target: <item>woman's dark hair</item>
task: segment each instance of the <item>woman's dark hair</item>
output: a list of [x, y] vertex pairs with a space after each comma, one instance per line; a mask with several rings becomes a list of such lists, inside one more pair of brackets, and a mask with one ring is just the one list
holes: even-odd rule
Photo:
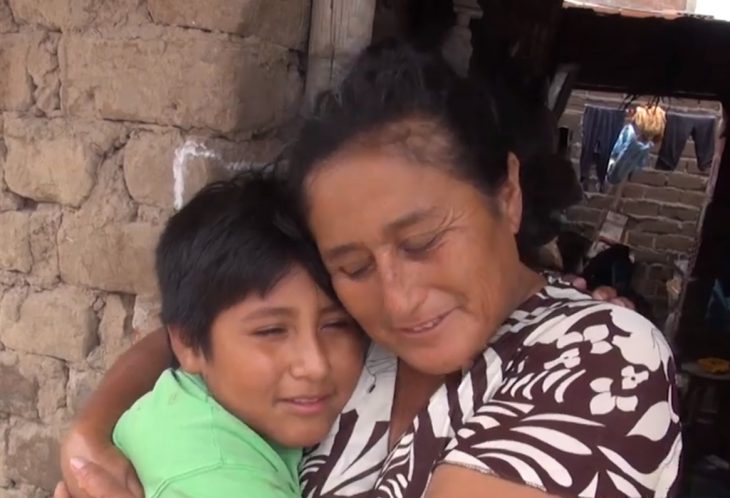
[[546, 108], [531, 108], [527, 99], [512, 95], [503, 86], [459, 77], [439, 53], [420, 49], [406, 42], [386, 41], [370, 47], [359, 57], [339, 88], [321, 96], [312, 117], [307, 120], [291, 150], [286, 175], [302, 214], [307, 211], [305, 188], [307, 178], [322, 162], [345, 146], [367, 135], [377, 136], [380, 131], [412, 119], [434, 122], [434, 132], [444, 134], [448, 140], [449, 157], [425, 157], [429, 153], [405, 146], [420, 162], [450, 164], [454, 174], [491, 196], [507, 178], [507, 154], [511, 151], [520, 159], [524, 206], [524, 215], [518, 242], [523, 255], [557, 235], [559, 223], [555, 214], [576, 201], [577, 182], [570, 163], [554, 155], [556, 129]]
[[[166, 326], [176, 326], [185, 344], [206, 354], [210, 352], [210, 329], [218, 314], [253, 294], [265, 295], [296, 265], [303, 267], [324, 291], [336, 300], [327, 272], [313, 243], [306, 237], [288, 210], [288, 205], [282, 185], [269, 174], [249, 170], [230, 180], [211, 184], [196, 194], [192, 200], [169, 220], [160, 238], [156, 252], [156, 271], [162, 299], [161, 319]], [[180, 366], [175, 360], [173, 367]]]

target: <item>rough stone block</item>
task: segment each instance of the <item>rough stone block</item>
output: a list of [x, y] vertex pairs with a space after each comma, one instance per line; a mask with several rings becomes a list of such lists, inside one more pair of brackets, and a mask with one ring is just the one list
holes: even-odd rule
[[690, 174], [695, 175], [704, 176], [708, 176], [712, 170], [712, 167], [702, 170], [700, 169], [696, 157], [691, 159], [687, 159], [683, 160], [685, 166], [685, 171]]
[[568, 209], [567, 214], [568, 219], [572, 222], [590, 224], [594, 226], [600, 221], [603, 213], [603, 210], [579, 206], [575, 206]]
[[197, 0], [150, 0], [148, 4], [153, 20], [158, 23], [233, 33], [243, 36], [256, 36], [264, 40], [293, 49], [303, 49], [307, 39], [311, 4], [311, 0], [215, 0], [204, 2]]
[[698, 208], [702, 208], [705, 204], [709, 197], [703, 192], [697, 192], [681, 191], [681, 195], [678, 201], [682, 204]]
[[33, 423], [24, 423], [19, 421], [10, 430], [8, 446], [9, 454], [14, 456], [8, 461], [8, 475], [14, 481], [38, 487], [48, 492], [52, 491], [57, 483], [61, 478], [58, 456], [59, 452], [58, 431], [52, 428]]
[[17, 31], [17, 25], [14, 20], [12, 12], [7, 4], [6, 0], [0, 0], [0, 34], [13, 32]]
[[26, 33], [4, 34], [0, 39], [0, 75], [0, 111], [26, 111], [32, 105], [33, 97], [32, 79], [27, 70], [27, 62], [31, 39]]
[[696, 241], [692, 238], [679, 235], [665, 235], [656, 238], [655, 246], [657, 250], [671, 251], [685, 254], [689, 254], [692, 250]]
[[664, 219], [653, 219], [651, 220], [643, 220], [636, 226], [636, 230], [646, 233], [661, 234], [677, 234], [681, 229], [682, 225], [679, 221]]
[[58, 59], [58, 48], [60, 35], [56, 33], [40, 33], [35, 35], [28, 56], [28, 72], [33, 82], [33, 90], [34, 110], [37, 115], [50, 115], [60, 110], [60, 75]]
[[123, 297], [116, 295], [107, 295], [105, 302], [102, 318], [99, 327], [99, 334], [100, 342], [99, 346], [89, 357], [88, 362], [92, 367], [105, 371], [111, 366], [121, 353], [125, 351], [133, 342], [132, 324], [133, 302], [131, 297]]
[[586, 198], [584, 204], [590, 207], [600, 209], [606, 209], [610, 207], [612, 200], [611, 196], [602, 194], [586, 194]]
[[622, 196], [623, 198], [638, 199], [643, 199], [646, 193], [646, 187], [633, 183], [626, 183], [623, 190]]
[[[12, 486], [12, 482], [8, 476], [7, 463], [8, 459], [7, 450], [7, 441], [9, 432], [8, 421], [0, 417], [0, 490], [5, 491], [2, 489]], [[1, 379], [0, 383], [2, 383]]]
[[682, 192], [681, 190], [665, 187], [645, 187], [645, 197], [647, 200], [656, 201], [662, 203], [675, 203], [679, 201]]
[[17, 271], [25, 273], [29, 272], [32, 266], [32, 261], [29, 229], [30, 217], [28, 213], [22, 212], [6, 212], [0, 214], [0, 230], [2, 234], [0, 237], [0, 268]]
[[174, 198], [173, 188], [174, 184], [173, 167], [176, 149], [182, 145], [183, 140], [180, 132], [172, 131], [160, 134], [148, 132], [136, 134], [129, 141], [124, 150], [124, 175], [126, 184], [130, 194], [134, 200], [140, 203], [154, 205], [162, 207], [172, 207]]
[[33, 262], [32, 275], [29, 281], [33, 286], [41, 288], [50, 288], [56, 284], [59, 276], [58, 259], [58, 254], [56, 240], [62, 217], [61, 208], [55, 205], [39, 205], [35, 212], [30, 217], [30, 244]]
[[708, 180], [706, 177], [680, 173], [673, 173], [668, 175], [668, 186], [675, 187], [680, 189], [689, 190], [703, 191], [706, 189]]
[[652, 186], [663, 186], [667, 185], [667, 174], [659, 171], [645, 169], [641, 171], [636, 172], [632, 177], [632, 182], [635, 183]]
[[668, 261], [667, 254], [659, 251], [641, 248], [633, 250], [633, 253], [636, 261], [640, 263], [665, 263]]
[[179, 133], [173, 132], [156, 133], [145, 132], [137, 134], [131, 138], [124, 151], [124, 172], [126, 184], [132, 197], [139, 203], [156, 206], [166, 210], [175, 207], [179, 208], [204, 186], [214, 181], [228, 178], [237, 171], [270, 163], [281, 152], [282, 142], [276, 139], [257, 140], [249, 142], [238, 143], [221, 139], [208, 139], [192, 137], [183, 138]]
[[0, 190], [0, 213], [10, 211], [16, 211], [22, 209], [24, 203], [22, 198], [11, 192], [4, 190]]
[[97, 170], [103, 156], [120, 138], [124, 127], [108, 123], [84, 123], [55, 120], [6, 118], [4, 127], [6, 144], [8, 151], [5, 167], [5, 181], [10, 189], [16, 193], [40, 202], [56, 202], [72, 206], [79, 206], [89, 194], [94, 184]]
[[[97, 342], [96, 332], [97, 320], [92, 308], [95, 297], [91, 292], [68, 286], [62, 286], [55, 289], [31, 294], [23, 301], [16, 320], [7, 320], [0, 329], [0, 339], [7, 347], [20, 351], [49, 356], [75, 362], [82, 361]], [[3, 301], [3, 306], [7, 298], [7, 294]]]
[[39, 488], [35, 486], [15, 483], [14, 487], [7, 489], [1, 489], [4, 494], [0, 495], [4, 498], [49, 498], [50, 496], [48, 491]]
[[36, 24], [52, 30], [63, 30], [80, 29], [91, 26], [101, 26], [108, 25], [118, 26], [124, 24], [138, 24], [144, 21], [144, 13], [141, 0], [9, 0], [17, 19], [25, 23]]
[[135, 222], [123, 224], [114, 224], [96, 228], [84, 223], [84, 217], [64, 219], [59, 234], [59, 261], [61, 277], [66, 282], [110, 291], [134, 294], [152, 292], [157, 288], [154, 271], [154, 252], [161, 227]]
[[650, 201], [626, 199], [621, 202], [622, 209], [622, 213], [628, 216], [655, 216], [659, 214], [660, 204]]
[[679, 233], [686, 236], [693, 237], [699, 237], [697, 227], [697, 223], [693, 222], [686, 222], [681, 224], [681, 230]]
[[265, 44], [255, 39], [236, 39], [223, 35], [178, 29], [149, 28], [138, 32], [134, 38], [102, 38], [88, 34], [65, 34], [60, 53], [63, 81], [62, 98], [63, 108], [72, 115], [187, 127], [203, 127], [223, 132], [260, 130], [275, 126], [292, 116], [298, 108], [302, 86], [294, 55], [284, 48]]
[[699, 218], [700, 213], [699, 209], [691, 207], [672, 205], [665, 205], [661, 207], [661, 216], [681, 221], [689, 221], [696, 222]]
[[0, 41], [0, 74], [4, 75], [0, 80], [0, 110], [25, 111], [35, 104], [40, 111], [47, 112], [58, 108], [59, 102], [58, 92], [60, 85], [57, 57], [57, 51], [59, 36], [55, 33], [28, 30], [16, 33], [3, 35]]
[[66, 371], [62, 362], [55, 359], [26, 354], [18, 354], [8, 351], [0, 352], [0, 411], [25, 418], [48, 417], [56, 413], [59, 408], [65, 406]]
[[37, 414], [38, 385], [34, 376], [28, 375], [28, 372], [22, 372], [19, 363], [17, 354], [9, 352], [0, 352], [0, 412], [7, 413], [28, 418], [35, 418]]
[[142, 337], [161, 328], [162, 324], [160, 319], [161, 305], [159, 296], [151, 295], [140, 295], [135, 298], [132, 325], [135, 339]]
[[68, 406], [72, 413], [78, 413], [90, 395], [94, 390], [103, 376], [102, 372], [90, 370], [88, 371], [71, 371], [69, 376], [68, 387]]
[[651, 235], [634, 231], [630, 231], [628, 235], [628, 244], [633, 247], [640, 248], [654, 249], [655, 237], [654, 235]]
[[98, 228], [111, 224], [124, 224], [134, 220], [138, 209], [137, 205], [133, 202], [126, 188], [122, 163], [122, 152], [117, 152], [102, 162], [98, 172], [96, 183], [87, 200], [79, 211], [72, 215], [68, 214], [64, 218], [87, 224], [89, 227]]

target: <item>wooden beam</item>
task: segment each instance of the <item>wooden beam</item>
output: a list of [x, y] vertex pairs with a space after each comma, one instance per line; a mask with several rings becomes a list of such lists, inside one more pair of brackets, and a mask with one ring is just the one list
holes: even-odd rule
[[588, 9], [565, 8], [558, 33], [557, 50], [558, 62], [577, 64], [580, 68], [577, 86], [583, 88], [635, 94], [681, 96], [702, 99], [716, 99], [728, 92], [730, 81], [730, 23], [685, 17], [673, 20], [658, 18], [635, 18], [597, 13]]
[[353, 60], [371, 42], [376, 0], [313, 0], [311, 17], [307, 73], [305, 87], [305, 110], [311, 110], [316, 98], [320, 93], [337, 85]]

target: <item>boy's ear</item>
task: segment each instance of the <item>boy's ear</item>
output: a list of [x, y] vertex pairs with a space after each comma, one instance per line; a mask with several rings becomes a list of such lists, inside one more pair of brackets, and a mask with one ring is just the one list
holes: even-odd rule
[[191, 374], [201, 374], [203, 370], [204, 359], [202, 353], [186, 343], [179, 327], [169, 326], [168, 331], [172, 350], [182, 369]]

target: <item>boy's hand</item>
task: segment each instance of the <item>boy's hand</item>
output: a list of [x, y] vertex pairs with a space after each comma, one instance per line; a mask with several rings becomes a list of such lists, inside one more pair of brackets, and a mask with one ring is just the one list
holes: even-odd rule
[[[601, 301], [607, 301], [612, 303], [629, 309], [634, 310], [635, 306], [633, 302], [627, 298], [619, 297], [616, 289], [606, 286], [602, 286], [595, 289], [590, 293], [594, 299]], [[566, 275], [564, 278], [579, 290], [587, 291], [587, 284], [584, 278], [571, 275]]]
[[[131, 491], [121, 482], [101, 467], [84, 459], [75, 457], [70, 460], [69, 465], [79, 487], [86, 495], [92, 498], [144, 498], [140, 489], [138, 494]], [[73, 498], [68, 489], [64, 483], [59, 483], [54, 493], [54, 498]]]
[[[117, 498], [115, 494], [108, 495], [108, 490], [101, 493], [95, 492], [99, 487], [97, 476], [101, 476], [101, 482], [106, 484], [104, 490], [116, 483], [132, 497], [144, 497], [144, 493], [131, 463], [105, 436], [95, 435], [94, 431], [84, 429], [83, 425], [77, 425], [71, 431], [63, 443], [61, 450], [61, 465], [65, 482], [58, 485], [54, 498], [108, 498]], [[84, 477], [83, 482], [78, 476]]]

